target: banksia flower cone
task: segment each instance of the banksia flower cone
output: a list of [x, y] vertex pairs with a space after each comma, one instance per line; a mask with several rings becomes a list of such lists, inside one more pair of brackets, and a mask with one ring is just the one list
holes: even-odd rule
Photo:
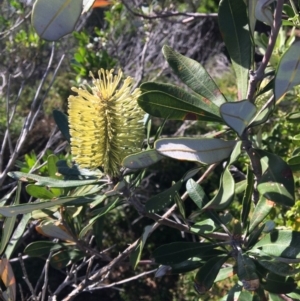
[[68, 97], [69, 111], [69, 123], [71, 139], [71, 150], [74, 161], [81, 167], [94, 169], [102, 166], [104, 173], [112, 177], [119, 176], [121, 163], [124, 157], [140, 150], [144, 134], [143, 123], [142, 119], [144, 114], [137, 104], [137, 99], [141, 93], [139, 89], [135, 89], [132, 93], [132, 79], [128, 76], [121, 87], [120, 83], [123, 74], [120, 69], [117, 75], [113, 75], [113, 70], [107, 71], [102, 69], [98, 71], [99, 79], [95, 79], [92, 73], [93, 82], [93, 86], [85, 86], [82, 88], [73, 88], [71, 89], [79, 95]]

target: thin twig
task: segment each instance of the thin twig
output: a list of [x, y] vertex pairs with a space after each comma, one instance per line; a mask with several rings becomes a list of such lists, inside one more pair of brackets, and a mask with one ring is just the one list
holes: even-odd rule
[[186, 130], [193, 126], [193, 125], [197, 123], [197, 121], [185, 120], [177, 130], [174, 134], [173, 136], [183, 136]]
[[[2, 172], [3, 162], [3, 158], [7, 142], [10, 144], [10, 138], [9, 127], [11, 124], [13, 120], [14, 116], [16, 112], [17, 105], [19, 101], [23, 90], [25, 86], [25, 81], [23, 80], [19, 89], [18, 94], [11, 109], [10, 116], [8, 114], [7, 121], [8, 123], [5, 131], [3, 140], [0, 153], [0, 172]], [[10, 89], [10, 81], [11, 75], [9, 75], [8, 85], [7, 90], [9, 91]], [[7, 94], [7, 104], [9, 101], [9, 93], [8, 91]], [[11, 149], [11, 145], [9, 148]], [[13, 152], [9, 153], [12, 154], [12, 153]]]
[[32, 173], [40, 168], [44, 165], [48, 163], [46, 162], [45, 162], [41, 165], [39, 165], [40, 160], [43, 158], [47, 151], [51, 146], [52, 142], [52, 138], [53, 138], [57, 130], [57, 126], [55, 126], [52, 130], [48, 141], [46, 145], [43, 150], [44, 151], [41, 151], [37, 158], [37, 159], [31, 169], [30, 169], [29, 173]]
[[28, 277], [28, 276], [23, 259], [21, 254], [18, 255], [22, 271], [23, 275], [23, 278], [27, 285], [31, 293], [32, 297], [34, 301], [38, 301], [36, 294], [32, 285]]
[[116, 282], [107, 285], [103, 285], [95, 287], [90, 286], [85, 290], [88, 291], [92, 291], [97, 290], [114, 287], [114, 286], [126, 283], [140, 278], [149, 274], [155, 273], [158, 270], [156, 269], [152, 269], [154, 270], [147, 271], [126, 279]]
[[30, 12], [22, 18], [18, 18], [21, 20], [18, 22], [18, 19], [15, 25], [11, 27], [6, 31], [2, 32], [0, 32], [0, 37], [2, 34], [1, 40], [11, 33], [12, 32], [23, 23], [26, 19], [30, 17], [31, 13], [31, 9]]
[[44, 283], [42, 289], [42, 297], [41, 301], [45, 301], [47, 289], [48, 288], [49, 270], [50, 260], [52, 256], [53, 252], [52, 250], [49, 255], [46, 261], [44, 269]]
[[151, 31], [148, 36], [145, 37], [146, 41], [143, 48], [141, 55], [140, 53], [141, 58], [140, 63], [140, 67], [136, 72], [136, 77], [137, 79], [134, 85], [133, 89], [137, 88], [140, 84], [143, 78], [144, 78], [145, 60], [146, 56], [145, 56], [147, 51], [151, 36]]
[[44, 266], [42, 271], [36, 283], [35, 288], [35, 290], [37, 293], [40, 286], [44, 279], [45, 267], [46, 266]]
[[49, 301], [55, 301], [58, 294], [68, 285], [72, 283], [73, 283], [73, 272], [75, 269], [75, 265], [72, 265], [71, 268], [70, 272], [68, 273], [66, 278], [65, 279], [59, 286], [55, 291], [51, 297], [49, 297]]
[[250, 77], [249, 86], [247, 94], [247, 99], [252, 102], [254, 102], [254, 97], [256, 89], [257, 83], [263, 79], [264, 77], [265, 70], [267, 66], [272, 55], [273, 51], [277, 38], [282, 22], [282, 11], [284, 0], [278, 0], [277, 3], [274, 15], [274, 19], [273, 24], [271, 28], [271, 32], [267, 48], [260, 65], [256, 72], [250, 72]]
[[[19, 253], [18, 257], [10, 259], [9, 261], [12, 262], [16, 262], [20, 261], [20, 254]], [[22, 257], [21, 255], [22, 260], [27, 259], [30, 257], [27, 255], [23, 255]]]
[[163, 217], [156, 214], [146, 212], [144, 215], [145, 216], [150, 218], [157, 222], [158, 224], [167, 226], [173, 228], [177, 229], [178, 230], [183, 232], [190, 233], [190, 228], [187, 226], [183, 224], [175, 222], [167, 218], [163, 218]]
[[0, 186], [2, 185], [6, 177], [7, 173], [14, 164], [25, 141], [27, 137], [28, 133], [33, 121], [34, 113], [40, 92], [51, 69], [54, 57], [54, 45], [53, 43], [52, 49], [47, 68], [36, 92], [34, 98], [32, 102], [31, 109], [24, 123], [22, 131], [19, 137], [14, 151], [10, 158], [10, 159], [5, 169], [0, 176]]
[[8, 143], [10, 154], [10, 156], [13, 152], [13, 148], [11, 139], [10, 130], [10, 125], [9, 108], [9, 98], [11, 83], [11, 76], [10, 74], [8, 81], [7, 91], [6, 102], [6, 129], [7, 135], [6, 135]]
[[[44, 94], [39, 102], [37, 97], [33, 102], [31, 106], [31, 110], [32, 112], [36, 111], [30, 123], [29, 130], [30, 131], [31, 130], [38, 115], [42, 108], [42, 106], [49, 92], [53, 85], [59, 70], [61, 66], [66, 54], [64, 53], [63, 53], [60, 58], [59, 62], [58, 62], [56, 67], [53, 73], [52, 78]], [[52, 53], [53, 57], [52, 61], [54, 58], [54, 46], [55, 44], [53, 42], [53, 51]]]
[[18, 284], [21, 298], [21, 301], [25, 301], [22, 288], [21, 284], [20, 283]]
[[85, 277], [85, 281], [87, 281], [91, 272], [92, 267], [95, 257], [96, 256], [92, 256], [89, 261], [88, 267], [87, 268]]

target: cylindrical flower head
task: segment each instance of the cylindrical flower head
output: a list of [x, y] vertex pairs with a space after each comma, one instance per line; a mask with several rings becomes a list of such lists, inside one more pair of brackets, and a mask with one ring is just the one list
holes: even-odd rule
[[127, 77], [122, 86], [119, 86], [123, 74], [121, 70], [118, 71], [118, 75], [113, 75], [113, 70], [107, 71], [102, 69], [98, 71], [99, 79], [95, 79], [92, 73], [93, 86], [85, 86], [82, 88], [73, 88], [71, 89], [79, 95], [68, 97], [69, 113], [69, 123], [71, 139], [71, 150], [74, 161], [81, 167], [94, 169], [102, 166], [105, 173], [111, 177], [119, 176], [121, 163], [124, 157], [140, 150], [142, 141], [144, 137], [144, 132], [143, 119], [144, 113], [137, 103], [137, 99], [141, 93], [140, 89], [135, 89], [132, 93], [132, 78]]

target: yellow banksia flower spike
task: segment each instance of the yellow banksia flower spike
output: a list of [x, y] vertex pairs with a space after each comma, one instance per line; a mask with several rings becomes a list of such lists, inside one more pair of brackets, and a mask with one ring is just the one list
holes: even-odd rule
[[137, 99], [141, 93], [140, 89], [131, 90], [133, 81], [129, 76], [125, 79], [123, 85], [120, 85], [123, 74], [120, 69], [117, 75], [113, 75], [114, 70], [106, 71], [102, 69], [98, 71], [99, 79], [95, 79], [92, 73], [90, 73], [93, 79], [93, 86], [84, 86], [78, 89], [74, 87], [71, 89], [79, 95], [68, 97], [69, 114], [69, 123], [71, 139], [71, 150], [74, 160], [80, 167], [94, 169], [102, 166], [104, 173], [112, 177], [119, 176], [121, 163], [124, 157], [140, 150], [144, 134], [143, 118], [144, 113], [137, 103]]

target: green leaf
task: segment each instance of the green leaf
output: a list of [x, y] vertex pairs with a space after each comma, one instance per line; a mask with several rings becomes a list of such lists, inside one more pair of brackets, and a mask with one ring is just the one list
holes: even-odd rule
[[266, 258], [262, 258], [258, 257], [257, 260], [258, 263], [266, 269], [269, 270], [269, 271], [281, 276], [291, 276], [296, 274], [299, 273], [300, 269], [296, 269], [294, 268], [290, 265], [286, 263], [277, 261], [271, 258], [272, 257]]
[[216, 278], [215, 281], [216, 282], [224, 280], [235, 275], [236, 271], [235, 273], [234, 267], [230, 266], [226, 267], [220, 269]]
[[254, 245], [256, 244], [262, 233], [265, 227], [264, 223], [263, 225], [258, 228], [255, 228], [254, 231], [251, 231], [249, 236], [246, 242], [245, 243], [246, 248], [249, 249]]
[[273, 207], [275, 207], [275, 203], [273, 201], [269, 200], [262, 196], [261, 196], [258, 202], [250, 219], [249, 230], [248, 232], [251, 233], [265, 218], [270, 212]]
[[183, 180], [179, 180], [181, 181], [176, 182], [173, 186], [166, 190], [153, 197], [150, 198], [147, 202], [145, 206], [146, 211], [149, 212], [154, 213], [159, 211], [165, 208], [173, 201], [176, 194], [181, 187]]
[[44, 187], [37, 186], [33, 184], [30, 184], [26, 186], [26, 192], [30, 195], [36, 198], [41, 199], [51, 199], [55, 197], [55, 195], [49, 190]]
[[297, 145], [298, 146], [300, 142], [300, 134], [298, 134], [292, 137], [292, 139], [293, 143]]
[[[62, 179], [63, 177], [62, 175], [58, 174], [57, 162], [59, 161], [57, 156], [56, 156], [52, 154], [48, 156], [47, 161], [48, 169], [48, 173], [51, 178], [58, 179]], [[60, 196], [63, 192], [63, 190], [59, 188], [52, 188], [51, 191], [52, 192], [54, 196]]]
[[[0, 254], [2, 254], [4, 251], [10, 239], [15, 226], [16, 220], [16, 216], [11, 216], [13, 217], [6, 217], [3, 224], [3, 228], [1, 240]], [[17, 186], [16, 193], [13, 204], [17, 206], [20, 202], [21, 187], [22, 188], [20, 181]]]
[[294, 23], [290, 21], [286, 20], [282, 20], [282, 26], [294, 26]]
[[251, 167], [247, 166], [247, 176], [246, 181], [247, 179], [247, 184], [246, 189], [243, 196], [242, 204], [241, 219], [244, 230], [248, 225], [248, 222], [249, 214], [251, 206], [253, 189], [254, 189], [254, 176], [253, 171], [249, 168]]
[[206, 252], [212, 250], [219, 245], [223, 243], [215, 244], [208, 243], [180, 242], [175, 242], [165, 245], [161, 246], [154, 251], [153, 255], [155, 262], [166, 265], [174, 264], [179, 263], [193, 257], [197, 257]]
[[218, 106], [206, 100], [189, 93], [182, 89], [172, 85], [166, 84], [162, 84], [151, 82], [141, 84], [140, 88], [143, 93], [138, 99], [139, 104], [143, 110], [153, 116], [163, 118], [178, 120], [194, 120], [211, 121], [222, 122], [220, 115]]
[[300, 84], [300, 70], [299, 65], [300, 57], [299, 52], [300, 54], [300, 41], [295, 41], [287, 50], [281, 57], [275, 76], [274, 89], [275, 101], [280, 100], [286, 93], [286, 92], [290, 90], [295, 86]]
[[38, 242], [33, 242], [27, 245], [24, 251], [24, 253], [32, 257], [40, 257], [45, 255], [49, 255], [50, 252], [57, 251], [61, 249], [64, 249], [70, 247], [68, 246], [73, 246], [73, 244], [65, 243], [58, 243], [47, 241], [36, 241]]
[[253, 248], [253, 250], [257, 249], [261, 250], [265, 254], [271, 256], [287, 258], [293, 259], [300, 258], [300, 232], [285, 230], [273, 230], [272, 232], [265, 235]]
[[229, 213], [231, 212], [226, 212], [223, 214], [218, 214], [212, 210], [208, 210], [207, 212], [210, 217], [214, 222], [216, 225], [216, 227], [220, 228], [225, 225], [231, 225], [233, 222], [233, 216]]
[[247, 11], [246, 5], [243, 0], [223, 0], [220, 2], [218, 15], [219, 21], [219, 27], [227, 49], [229, 53], [236, 75], [238, 90], [238, 99], [246, 99], [248, 87], [248, 73], [251, 65], [252, 51], [252, 46], [249, 29]]
[[57, 171], [58, 171], [57, 167], [58, 157], [52, 154], [48, 156], [47, 161], [48, 169], [48, 173], [50, 177], [58, 179], [61, 178], [61, 177], [57, 175]]
[[29, 174], [21, 172], [9, 172], [8, 175], [13, 178], [24, 182], [35, 181], [35, 185], [40, 186], [56, 187], [57, 188], [75, 187], [105, 182], [105, 180], [102, 180], [98, 178], [91, 179], [85, 180], [63, 180], [55, 179], [48, 177], [44, 177], [37, 175], [33, 174]]
[[254, 296], [248, 291], [242, 291], [239, 296], [237, 300], [238, 301], [250, 301], [254, 300]]
[[28, 223], [31, 218], [31, 214], [24, 214], [21, 219], [10, 240], [9, 243], [6, 248], [4, 253], [6, 258], [10, 260], [11, 256], [18, 245], [19, 243], [19, 241], [22, 237]]
[[291, 113], [290, 112], [286, 118], [287, 120], [288, 121], [292, 123], [297, 123], [297, 125], [300, 121], [300, 112], [292, 112]]
[[47, 40], [51, 41], [55, 41], [59, 39], [63, 36], [73, 31], [82, 11], [82, 0], [37, 0], [34, 4], [32, 14], [32, 25], [40, 37]]
[[[75, 188], [72, 191], [72, 196], [77, 196], [78, 198], [79, 199], [84, 200], [82, 199], [92, 198], [96, 201], [97, 197], [98, 198], [102, 196], [100, 194], [96, 195], [94, 195], [104, 190], [103, 189], [103, 188], [107, 188], [107, 183], [106, 183], [99, 185], [95, 184], [79, 185]], [[73, 202], [77, 202], [77, 199], [76, 201]]]
[[90, 208], [92, 209], [94, 208], [103, 202], [107, 197], [107, 196], [105, 193], [104, 195], [100, 195], [96, 196], [96, 199], [90, 204]]
[[228, 158], [233, 149], [236, 144], [236, 141], [227, 141], [219, 139], [207, 138], [164, 138], [156, 141], [154, 146], [157, 151], [163, 155], [176, 159], [190, 161], [194, 161], [199, 162], [205, 164], [212, 164], [223, 160]]
[[[294, 291], [286, 295], [294, 300], [300, 300], [300, 289], [298, 286]], [[278, 300], [273, 300], [276, 301]]]
[[211, 219], [205, 219], [190, 226], [190, 231], [201, 236], [202, 235], [204, 235], [208, 233], [212, 233], [217, 227], [217, 226], [213, 220]]
[[208, 201], [208, 199], [204, 191], [201, 186], [192, 179], [189, 179], [186, 184], [186, 189], [191, 199], [192, 199], [199, 209], [202, 209], [203, 205], [207, 203]]
[[292, 155], [293, 156], [300, 155], [300, 147], [297, 147], [297, 148], [293, 150]]
[[209, 209], [222, 210], [229, 206], [229, 205], [232, 201], [234, 197], [234, 180], [229, 170], [226, 168], [223, 173], [221, 177], [219, 190], [218, 191], [214, 198], [205, 205], [202, 209], [205, 210]]
[[144, 231], [142, 237], [141, 237], [139, 242], [134, 251], [131, 253], [130, 258], [130, 262], [134, 270], [137, 266], [140, 260], [142, 252], [143, 249], [145, 244], [148, 237], [151, 233], [153, 228], [152, 226], [146, 226], [144, 229]]
[[287, 162], [289, 166], [293, 172], [296, 172], [300, 170], [300, 155], [296, 155], [296, 156], [291, 157]]
[[228, 257], [229, 256], [224, 256], [220, 258], [216, 257], [212, 258], [205, 263], [196, 274], [194, 282], [195, 282], [194, 286], [197, 288], [197, 292], [201, 294], [205, 293], [211, 288], [214, 283], [217, 276], [223, 264], [227, 261]]
[[285, 277], [277, 275], [273, 273], [269, 273], [266, 278], [266, 283], [265, 281], [262, 285], [264, 289], [272, 293], [279, 294], [286, 294], [291, 292], [295, 289], [297, 285], [292, 277]]
[[256, 267], [254, 262], [252, 258], [249, 257], [245, 254], [238, 252], [237, 261], [237, 274], [240, 280], [243, 284], [243, 287], [247, 290], [248, 290], [252, 291], [257, 289], [260, 285], [259, 277], [258, 276], [256, 272]]
[[[280, 296], [275, 294], [270, 293], [268, 294], [269, 296], [269, 301], [283, 301], [283, 300]], [[298, 299], [292, 299], [295, 300], [300, 300]]]
[[58, 169], [58, 173], [64, 175], [64, 179], [65, 181], [72, 180], [78, 180], [87, 179], [85, 178], [90, 179], [99, 178], [103, 177], [103, 174], [99, 169], [93, 170], [81, 168], [76, 164], [73, 164], [72, 167], [69, 167], [66, 161], [67, 160], [59, 160], [56, 164], [56, 165]]
[[238, 142], [237, 142], [231, 154], [229, 162], [228, 162], [220, 180], [220, 186], [218, 191], [214, 198], [205, 205], [202, 209], [209, 209], [222, 210], [229, 206], [229, 205], [232, 201], [234, 197], [234, 193], [235, 183], [232, 175], [229, 169], [231, 164], [233, 164], [241, 153], [241, 141], [240, 141]]
[[240, 194], [244, 192], [245, 192], [245, 191], [247, 187], [247, 182], [246, 180], [242, 180], [242, 181], [235, 183], [235, 194]]
[[59, 206], [49, 208], [40, 210], [34, 210], [34, 211], [30, 213], [26, 213], [34, 220], [42, 220], [50, 218], [51, 219], [56, 219], [55, 215], [56, 215], [57, 211], [60, 209]]
[[88, 225], [85, 226], [81, 231], [79, 235], [79, 238], [83, 238], [89, 230], [91, 230], [95, 222], [101, 217], [106, 214], [120, 205], [120, 201], [119, 198], [118, 198], [113, 201], [102, 207], [103, 208], [95, 209], [92, 212], [92, 213], [94, 217], [90, 219]]
[[272, 231], [276, 228], [276, 225], [274, 221], [273, 220], [269, 220], [265, 222], [265, 226], [263, 230], [264, 233], [268, 233]]
[[[256, 99], [259, 96], [264, 94], [271, 90], [273, 90], [274, 84], [274, 78], [272, 78], [267, 84], [262, 86], [263, 87], [260, 87], [256, 94]], [[275, 75], [275, 71], [273, 71], [268, 74], [270, 75]], [[266, 37], [267, 39], [268, 42], [268, 37]]]
[[[202, 266], [206, 261], [212, 259], [210, 258], [215, 258], [219, 256], [223, 256], [225, 255], [224, 251], [223, 251], [216, 249], [212, 249], [201, 254], [201, 257], [193, 257], [176, 264], [171, 264], [164, 267], [168, 267], [172, 274], [185, 273], [192, 271]], [[160, 266], [163, 267], [165, 266]]]
[[261, 0], [257, 2], [255, 13], [257, 20], [267, 24], [267, 25], [272, 26], [274, 18], [273, 13], [269, 6], [275, 0]]
[[293, 9], [290, 5], [286, 4], [283, 4], [283, 11], [289, 18], [293, 18], [295, 15], [295, 13]]
[[176, 274], [185, 273], [192, 271], [198, 268], [203, 265], [203, 261], [202, 258], [194, 257], [193, 257], [179, 263], [170, 265], [172, 273], [172, 274]]
[[103, 247], [103, 239], [105, 234], [104, 233], [105, 216], [104, 214], [101, 218], [97, 219], [95, 223], [93, 224], [93, 228], [92, 232], [95, 238], [96, 245], [100, 251]]
[[56, 206], [64, 204], [72, 201], [78, 198], [74, 197], [63, 197], [65, 198], [61, 198], [53, 200], [47, 201], [24, 204], [19, 205], [7, 206], [0, 207], [0, 214], [5, 215], [3, 216], [10, 217], [15, 216], [19, 214], [24, 214], [29, 213], [35, 210], [39, 210]]
[[44, 221], [38, 225], [36, 227], [37, 232], [43, 235], [48, 237], [55, 238], [66, 241], [74, 241], [74, 240], [73, 236], [69, 233], [68, 232], [66, 228], [58, 221], [55, 221], [51, 220], [49, 221]]
[[278, 156], [274, 154], [261, 150], [254, 150], [255, 154], [257, 155], [260, 160], [262, 168], [263, 173], [261, 177], [258, 182], [258, 192], [268, 199], [276, 203], [286, 206], [293, 206], [295, 202], [294, 195], [294, 191], [295, 189], [293, 175], [291, 170], [287, 163]]
[[155, 149], [150, 149], [152, 150], [148, 150], [133, 154], [128, 156], [123, 159], [122, 165], [127, 168], [134, 169], [140, 169], [148, 167], [158, 162], [162, 159], [164, 158], [164, 156], [158, 153]]
[[254, 35], [255, 28], [256, 22], [255, 10], [258, 0], [247, 0], [248, 9], [249, 27], [252, 38]]
[[51, 266], [59, 270], [60, 270], [71, 264], [76, 262], [80, 260], [86, 255], [84, 252], [74, 249], [68, 249], [66, 250], [62, 250], [58, 252], [53, 254], [50, 260], [50, 262]]
[[256, 267], [254, 262], [252, 258], [251, 258], [245, 254], [243, 254], [240, 252], [238, 252], [237, 261], [237, 274], [240, 280], [247, 280], [256, 279], [257, 276], [255, 272], [256, 272]]
[[180, 214], [185, 221], [186, 218], [185, 207], [184, 202], [180, 196], [178, 192], [175, 192], [174, 201], [178, 209]]
[[263, 107], [258, 111], [256, 115], [251, 122], [249, 126], [250, 127], [252, 127], [265, 123], [268, 119], [270, 115], [273, 111], [275, 106], [274, 105], [274, 101], [271, 103], [272, 104], [265, 107]]
[[178, 53], [168, 46], [165, 45], [163, 48], [163, 53], [170, 66], [179, 78], [190, 88], [195, 92], [208, 100], [218, 106], [226, 102], [226, 99], [219, 89], [214, 81], [207, 72], [203, 66], [199, 63]]
[[53, 117], [59, 129], [66, 140], [70, 143], [71, 138], [69, 130], [68, 117], [67, 115], [62, 112], [58, 110], [53, 110]]
[[256, 113], [256, 106], [249, 101], [248, 100], [244, 100], [242, 101], [226, 103], [222, 104], [220, 108], [220, 113], [222, 118], [228, 126], [232, 129], [240, 136], [241, 136], [250, 123], [251, 119], [252, 120]]
[[199, 172], [201, 168], [199, 167], [195, 167], [197, 168], [193, 168], [191, 169], [187, 172], [186, 173], [183, 177], [182, 180], [185, 181], [189, 180], [190, 178], [194, 176]]

